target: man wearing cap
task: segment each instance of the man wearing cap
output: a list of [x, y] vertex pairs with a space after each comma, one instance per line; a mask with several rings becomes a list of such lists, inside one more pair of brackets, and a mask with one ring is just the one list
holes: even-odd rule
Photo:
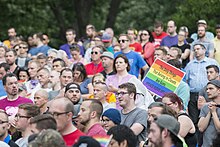
[[104, 46], [107, 50], [107, 51], [112, 53], [113, 55], [114, 51], [114, 50], [112, 46], [112, 41], [111, 43], [112, 38], [111, 38], [110, 34], [109, 34], [106, 32], [104, 32], [101, 39], [104, 44]]
[[199, 26], [198, 29], [198, 38], [192, 43], [190, 56], [190, 60], [194, 59], [194, 55], [195, 53], [193, 51], [193, 46], [196, 44], [202, 44], [204, 45], [206, 49], [205, 56], [210, 58], [214, 58], [214, 46], [213, 42], [206, 37], [206, 28], [203, 26]]
[[183, 143], [181, 139], [178, 135], [180, 129], [180, 125], [178, 121], [173, 117], [169, 115], [163, 114], [162, 113], [156, 120], [152, 122], [150, 126], [149, 133], [148, 137], [150, 142], [155, 146], [153, 147], [176, 147], [179, 145], [183, 146]]
[[220, 101], [220, 81], [218, 80], [213, 80], [207, 83], [207, 90], [208, 98], [212, 101], [207, 104], [204, 105], [201, 110], [200, 114], [199, 118], [200, 117], [198, 124], [199, 129], [202, 133], [203, 131], [203, 145], [204, 147], [208, 147], [212, 146], [212, 142], [215, 137], [220, 130], [220, 107], [219, 109]]
[[81, 92], [80, 87], [77, 83], [70, 82], [72, 83], [67, 84], [65, 89], [65, 93], [64, 96], [70, 100], [74, 105], [74, 116], [77, 116], [80, 110], [80, 107], [82, 103], [83, 99], [81, 96]]
[[[207, 30], [207, 22], [204, 20], [198, 20], [197, 25], [197, 27], [204, 26]], [[205, 33], [205, 37], [206, 35], [207, 39], [212, 40], [214, 39], [214, 36], [212, 32], [210, 32], [206, 31]], [[193, 40], [197, 40], [198, 36], [198, 34], [197, 33], [193, 33], [191, 36], [191, 37]]]
[[203, 44], [194, 44], [193, 48], [194, 50], [195, 55], [195, 59], [189, 62], [185, 68], [186, 74], [186, 80], [190, 87], [190, 99], [188, 104], [188, 108], [189, 114], [193, 121], [196, 127], [196, 125], [197, 125], [199, 113], [197, 104], [198, 100], [198, 96], [199, 92], [208, 82], [206, 70], [206, 67], [209, 65], [215, 65], [219, 66], [216, 60], [215, 60], [211, 58], [207, 58], [205, 55], [206, 48], [205, 47]]
[[110, 52], [103, 52], [102, 56], [101, 54], [102, 65], [104, 69], [101, 73], [105, 78], [109, 75], [113, 75], [116, 73], [113, 71], [113, 67], [114, 55]]

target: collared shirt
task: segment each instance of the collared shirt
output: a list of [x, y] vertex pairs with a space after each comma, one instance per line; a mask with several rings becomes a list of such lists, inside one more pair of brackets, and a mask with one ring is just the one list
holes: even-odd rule
[[195, 59], [188, 63], [186, 67], [185, 66], [186, 73], [186, 77], [187, 83], [188, 83], [190, 87], [190, 91], [193, 92], [199, 92], [208, 82], [206, 70], [206, 67], [209, 65], [215, 65], [219, 66], [219, 65], [216, 60], [209, 58], [205, 57], [203, 60], [199, 61], [196, 59]]

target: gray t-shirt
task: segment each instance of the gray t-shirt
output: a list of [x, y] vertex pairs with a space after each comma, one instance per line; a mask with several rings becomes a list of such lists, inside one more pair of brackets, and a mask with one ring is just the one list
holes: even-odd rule
[[121, 110], [121, 124], [130, 127], [134, 124], [137, 123], [141, 124], [144, 128], [142, 132], [137, 136], [138, 142], [138, 146], [141, 141], [145, 141], [146, 137], [147, 129], [147, 114], [146, 110], [142, 109], [137, 107], [138, 108], [136, 108], [130, 112], [126, 114], [123, 114]]
[[[214, 138], [215, 140], [216, 134], [217, 136], [217, 131], [214, 124], [212, 117], [209, 122], [208, 126], [204, 132], [203, 135], [203, 145], [201, 146], [206, 147], [210, 147], [212, 144]], [[210, 111], [208, 107], [208, 104], [205, 104], [202, 108], [200, 112], [199, 118], [200, 117], [201, 118], [202, 117], [206, 117], [209, 111]], [[220, 118], [220, 108], [217, 108], [216, 112], [217, 111], [218, 118]]]

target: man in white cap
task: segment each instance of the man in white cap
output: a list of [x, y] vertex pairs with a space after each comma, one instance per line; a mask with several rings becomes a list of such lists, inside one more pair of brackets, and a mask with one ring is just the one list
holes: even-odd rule
[[109, 75], [112, 75], [116, 73], [113, 71], [113, 67], [114, 55], [110, 52], [106, 51], [104, 52], [103, 52], [102, 56], [101, 54], [102, 65], [104, 69], [101, 73], [105, 78]]

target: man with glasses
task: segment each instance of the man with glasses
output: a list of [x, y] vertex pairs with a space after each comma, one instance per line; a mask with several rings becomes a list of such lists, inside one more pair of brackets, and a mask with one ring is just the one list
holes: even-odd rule
[[126, 34], [121, 34], [118, 41], [120, 45], [121, 49], [121, 51], [114, 54], [114, 57], [117, 57], [119, 54], [123, 54], [128, 58], [130, 66], [131, 67], [129, 73], [136, 76], [137, 78], [139, 75], [140, 69], [143, 69], [144, 71], [148, 68], [149, 68], [145, 61], [144, 60], [139, 53], [132, 51], [133, 50], [129, 47], [130, 43], [130, 37]]
[[16, 64], [20, 67], [27, 67], [28, 66], [28, 62], [32, 59], [28, 57], [28, 44], [27, 43], [23, 41], [23, 43], [22, 41], [19, 45], [19, 48], [17, 52], [18, 52], [18, 58], [17, 56]]
[[57, 125], [57, 129], [58, 131], [62, 136], [67, 146], [71, 146], [76, 143], [80, 136], [84, 136], [84, 134], [74, 126], [72, 122], [72, 118], [74, 114], [73, 109], [74, 111], [74, 106], [72, 102], [68, 99], [63, 97], [64, 98], [60, 98], [52, 100], [49, 109], [49, 113], [55, 118]]
[[117, 95], [119, 102], [119, 103], [122, 108], [121, 113], [121, 124], [125, 125], [131, 128], [131, 129], [137, 137], [138, 139], [138, 145], [141, 141], [145, 141], [146, 137], [147, 129], [147, 114], [146, 110], [136, 107], [135, 103], [136, 93], [136, 88], [134, 84], [130, 83], [125, 83], [121, 85], [120, 85], [118, 90]]
[[39, 107], [33, 104], [22, 104], [20, 105], [19, 105], [17, 114], [15, 116], [15, 129], [16, 127], [17, 131], [20, 131], [22, 135], [22, 137], [15, 141], [17, 142], [14, 142], [20, 146], [18, 147], [27, 147], [28, 143], [28, 138], [31, 133], [29, 130], [28, 125], [29, 127], [29, 119], [40, 114], [40, 110]]
[[16, 145], [15, 143], [11, 138], [11, 137], [8, 132], [10, 127], [8, 116], [4, 110], [0, 110], [0, 141], [2, 141], [6, 143], [11, 147], [18, 147], [17, 143]]
[[101, 58], [101, 56], [103, 52], [103, 47], [101, 46], [96, 46], [92, 48], [91, 56], [92, 62], [88, 64], [85, 66], [86, 70], [88, 76], [91, 77], [96, 74], [102, 72], [104, 69], [102, 65]]

